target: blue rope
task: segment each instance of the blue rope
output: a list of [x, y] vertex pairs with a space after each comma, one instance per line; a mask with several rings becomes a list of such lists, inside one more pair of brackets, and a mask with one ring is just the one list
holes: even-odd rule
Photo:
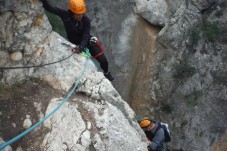
[[[79, 54], [84, 57], [88, 57], [88, 54], [85, 52], [83, 51]], [[99, 69], [96, 63], [95, 64], [95, 60], [94, 62], [91, 58], [91, 60], [95, 66], [97, 71], [99, 71]], [[86, 48], [85, 49], [86, 51]], [[90, 57], [91, 57], [91, 56], [90, 55]]]
[[67, 97], [65, 97], [62, 101], [59, 106], [58, 106], [51, 112], [47, 115], [41, 120], [37, 123], [22, 133], [15, 137], [9, 141], [5, 143], [0, 146], [0, 150], [1, 150], [18, 140], [22, 137], [26, 135], [32, 131], [32, 130], [40, 125], [53, 114], [61, 107], [62, 107], [65, 102], [71, 97], [72, 93], [73, 93], [80, 82], [83, 76], [88, 65], [88, 61], [91, 56], [89, 52], [88, 48], [86, 48], [87, 57], [88, 57], [86, 62], [85, 65], [85, 66], [79, 78], [76, 82], [74, 87], [73, 88], [70, 92], [71, 93], [68, 93]]

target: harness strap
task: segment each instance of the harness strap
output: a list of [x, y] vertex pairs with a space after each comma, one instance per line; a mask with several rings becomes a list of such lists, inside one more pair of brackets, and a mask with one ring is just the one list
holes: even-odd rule
[[96, 58], [104, 54], [104, 52], [102, 50], [101, 52], [94, 56], [92, 57], [95, 58]]
[[100, 41], [98, 40], [97, 39], [96, 44], [99, 48], [101, 51], [101, 52], [97, 54], [92, 58], [96, 58], [104, 54], [104, 48]]

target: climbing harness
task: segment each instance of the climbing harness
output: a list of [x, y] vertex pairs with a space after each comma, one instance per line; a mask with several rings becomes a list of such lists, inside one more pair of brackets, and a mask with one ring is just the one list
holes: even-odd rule
[[69, 56], [57, 61], [45, 64], [35, 65], [30, 65], [29, 67], [29, 65], [17, 67], [0, 67], [0, 71], [2, 69], [6, 70], [7, 69], [17, 69], [26, 68], [41, 67], [45, 66], [50, 65], [61, 62], [71, 57], [74, 53], [73, 53], [70, 55]]
[[90, 40], [90, 45], [96, 44], [99, 48], [101, 51], [97, 54], [94, 56], [93, 57], [93, 58], [97, 58], [102, 55], [104, 54], [104, 48], [100, 41], [99, 41], [97, 37], [91, 37]]
[[97, 58], [105, 53], [103, 52], [105, 51], [101, 51], [101, 52], [94, 56], [93, 58]]
[[85, 63], [84, 68], [79, 78], [76, 82], [73, 88], [68, 94], [54, 110], [48, 114], [42, 119], [37, 123], [22, 133], [15, 137], [9, 141], [3, 144], [1, 144], [0, 149], [1, 150], [18, 140], [22, 137], [26, 135], [32, 131], [34, 129], [40, 125], [47, 119], [52, 115], [58, 110], [59, 110], [59, 108], [63, 106], [65, 102], [67, 102], [69, 98], [70, 98], [72, 94], [75, 90], [83, 77], [85, 73], [85, 71], [88, 66], [88, 62], [91, 57], [91, 53], [90, 55], [89, 50], [88, 48], [85, 48], [86, 50], [87, 59]]

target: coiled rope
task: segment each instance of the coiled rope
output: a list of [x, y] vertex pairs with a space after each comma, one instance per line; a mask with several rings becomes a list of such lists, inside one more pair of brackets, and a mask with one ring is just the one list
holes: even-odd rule
[[28, 65], [24, 66], [16, 67], [0, 67], [0, 71], [2, 69], [6, 70], [11, 69], [17, 69], [26, 68], [41, 67], [53, 64], [61, 62], [71, 57], [74, 53], [73, 53], [70, 55], [69, 56], [57, 61], [45, 64], [35, 65], [26, 66]]
[[91, 55], [89, 52], [88, 48], [85, 48], [86, 50], [87, 59], [85, 64], [84, 67], [84, 68], [79, 78], [76, 82], [73, 88], [68, 94], [54, 110], [48, 114], [42, 119], [37, 123], [22, 133], [15, 137], [9, 141], [5, 143], [0, 146], [0, 150], [1, 150], [18, 140], [22, 137], [26, 135], [32, 131], [34, 129], [40, 125], [47, 119], [56, 112], [59, 108], [63, 106], [65, 102], [67, 102], [70, 97], [77, 87], [84, 75], [87, 67], [88, 67], [89, 57], [90, 59]]

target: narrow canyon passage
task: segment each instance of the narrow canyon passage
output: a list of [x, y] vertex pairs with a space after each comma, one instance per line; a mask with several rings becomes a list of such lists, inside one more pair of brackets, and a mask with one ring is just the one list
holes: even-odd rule
[[151, 83], [149, 82], [152, 77], [151, 78], [152, 65], [153, 59], [152, 58], [155, 51], [156, 39], [157, 35], [161, 29], [162, 28], [152, 25], [145, 20], [141, 18], [137, 21], [137, 25], [135, 26], [134, 39], [132, 54], [132, 70], [130, 71], [128, 80], [126, 96], [125, 98], [132, 108], [137, 114], [141, 114], [142, 110], [143, 111], [149, 110], [150, 105], [152, 102], [150, 97], [151, 91]]

